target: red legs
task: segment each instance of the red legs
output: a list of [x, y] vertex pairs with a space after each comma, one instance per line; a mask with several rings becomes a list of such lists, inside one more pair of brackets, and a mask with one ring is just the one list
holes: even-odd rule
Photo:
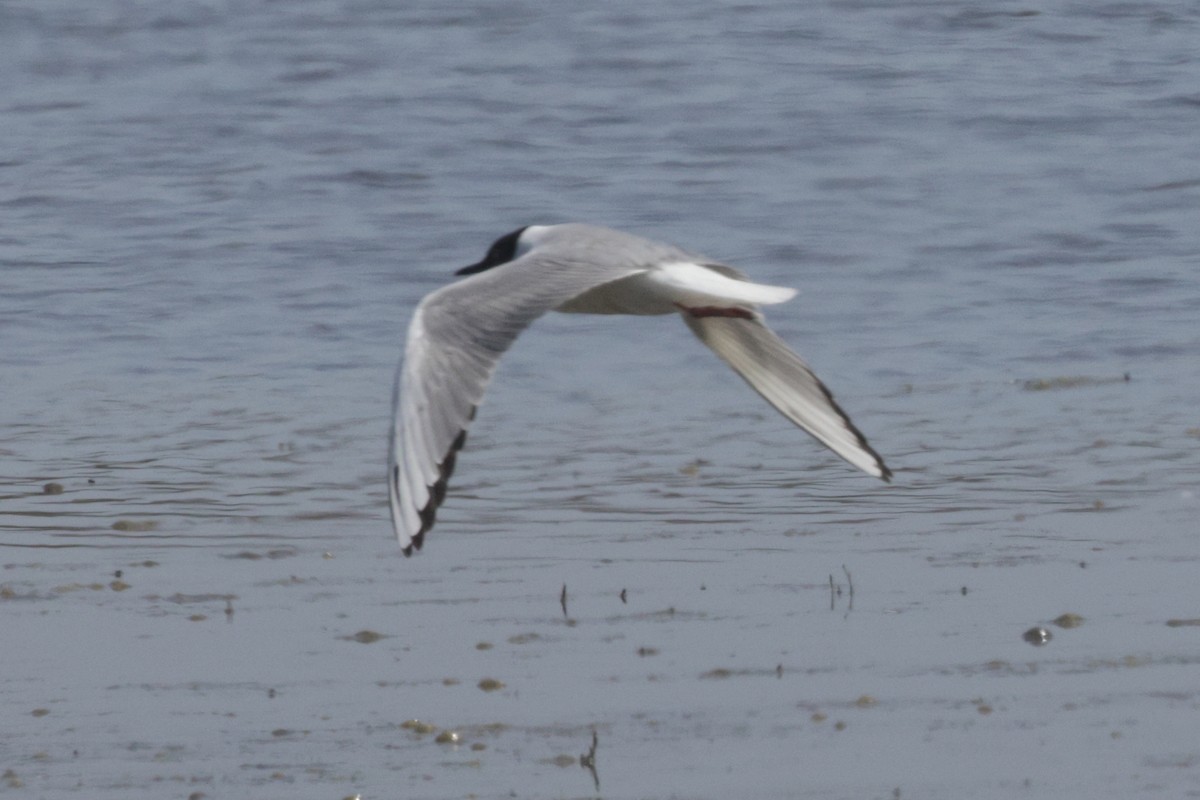
[[724, 317], [746, 319], [754, 319], [754, 313], [748, 309], [737, 307], [706, 306], [698, 307], [689, 307], [679, 303], [675, 303], [676, 307], [696, 318], [713, 317]]

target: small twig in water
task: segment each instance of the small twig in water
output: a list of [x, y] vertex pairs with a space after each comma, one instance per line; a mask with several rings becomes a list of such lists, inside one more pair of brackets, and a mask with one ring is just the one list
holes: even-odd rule
[[593, 730], [592, 742], [588, 752], [580, 755], [580, 766], [589, 770], [593, 778], [596, 791], [600, 791], [600, 783], [596, 766], [596, 752], [598, 744], [598, 737], [596, 731]]
[[848, 610], [853, 610], [854, 593], [854, 589], [851, 575], [845, 565], [842, 565], [843, 570], [847, 578], [848, 584], [848, 589], [849, 601]]

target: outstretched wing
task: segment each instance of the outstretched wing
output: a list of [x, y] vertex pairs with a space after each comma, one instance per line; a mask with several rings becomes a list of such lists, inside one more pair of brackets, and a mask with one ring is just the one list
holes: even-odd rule
[[851, 464], [868, 473], [890, 481], [891, 471], [835, 401], [832, 394], [802, 359], [762, 323], [761, 314], [754, 312], [730, 316], [697, 316], [684, 310], [682, 316], [693, 333], [739, 374], [751, 387], [786, 417]]
[[424, 535], [432, 526], [469, 426], [500, 357], [535, 318], [589, 289], [646, 270], [642, 267], [577, 261], [532, 253], [522, 258], [465, 278], [428, 295], [414, 312], [393, 395], [393, 422], [389, 443], [389, 498], [394, 529], [405, 556], [422, 547]]

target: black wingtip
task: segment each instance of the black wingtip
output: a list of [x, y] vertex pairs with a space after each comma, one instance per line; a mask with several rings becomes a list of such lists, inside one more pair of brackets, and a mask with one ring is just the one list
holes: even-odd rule
[[415, 551], [419, 551], [421, 549], [423, 542], [425, 530], [422, 530], [412, 538], [409, 545], [405, 547], [403, 547], [401, 551], [406, 558], [412, 556]]
[[855, 438], [859, 446], [873, 457], [880, 470], [880, 478], [886, 483], [891, 483], [892, 472], [878, 452], [870, 445], [865, 436], [852, 421], [847, 413], [843, 410], [835, 399], [833, 393], [824, 383], [817, 379], [817, 384], [829, 404], [841, 418], [846, 428]]
[[[448, 482], [455, 468], [457, 455], [465, 444], [467, 431], [463, 429], [456, 437], [439, 467], [439, 477], [430, 488], [429, 502], [418, 512], [421, 523], [420, 529], [413, 536], [409, 545], [401, 550], [406, 557], [421, 549], [424, 542], [425, 535], [434, 525], [438, 508], [445, 499]], [[470, 416], [474, 417], [474, 408]]]

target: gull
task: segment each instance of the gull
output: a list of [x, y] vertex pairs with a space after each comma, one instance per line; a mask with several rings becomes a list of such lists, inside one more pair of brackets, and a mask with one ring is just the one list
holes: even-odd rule
[[759, 306], [782, 303], [797, 294], [794, 289], [755, 283], [734, 268], [671, 246], [603, 227], [570, 223], [525, 226], [496, 239], [481, 261], [456, 271], [462, 278], [427, 295], [413, 312], [393, 394], [393, 420], [389, 440], [388, 482], [391, 518], [402, 552], [407, 556], [420, 549], [442, 502], [466, 434], [500, 357], [526, 327], [546, 312], [649, 315], [678, 314], [693, 333], [780, 413], [856, 468], [888, 482], [892, 473], [807, 364], [765, 325]]

